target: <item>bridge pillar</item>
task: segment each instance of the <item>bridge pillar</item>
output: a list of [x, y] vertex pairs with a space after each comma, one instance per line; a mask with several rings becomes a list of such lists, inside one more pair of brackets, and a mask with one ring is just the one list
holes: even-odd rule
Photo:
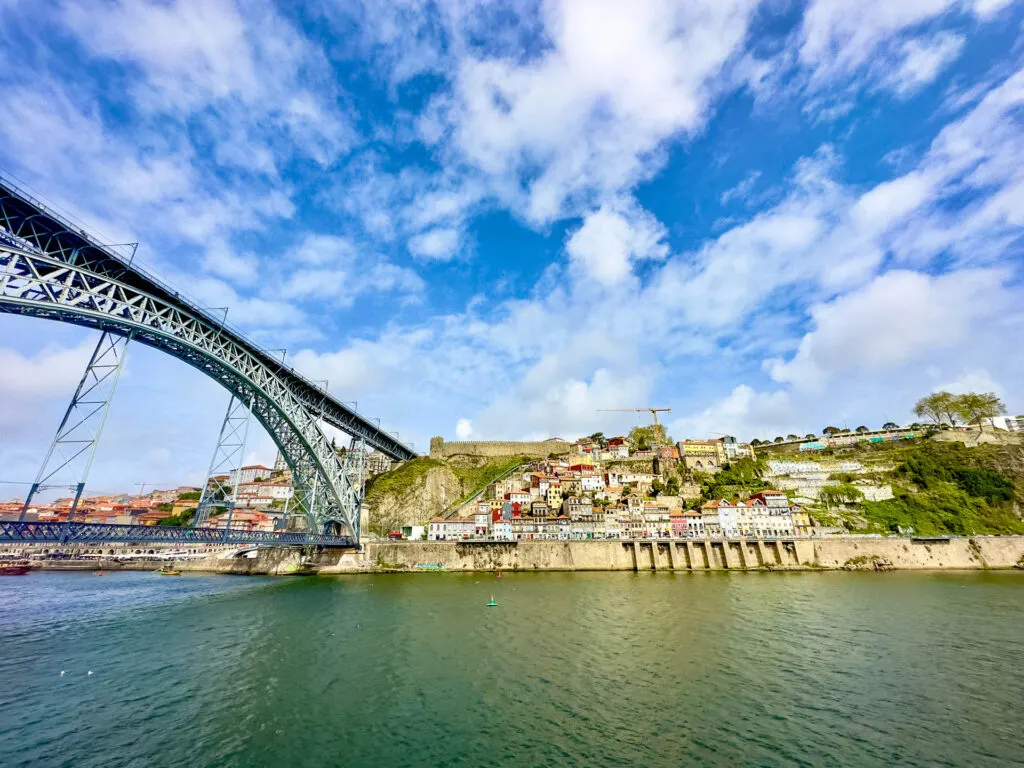
[[225, 537], [229, 531], [236, 502], [252, 415], [251, 398], [232, 394], [219, 434], [217, 442], [193, 521], [193, 528], [205, 527], [213, 508], [223, 507], [227, 518]]
[[[127, 346], [131, 335], [121, 335], [105, 330], [101, 335], [37, 475], [27, 495], [18, 519], [23, 521], [35, 495], [40, 491], [56, 487], [66, 487], [75, 490], [67, 521], [72, 521], [83, 492], [95, 453], [123, 365]], [[55, 482], [68, 477], [75, 479], [73, 483]]]

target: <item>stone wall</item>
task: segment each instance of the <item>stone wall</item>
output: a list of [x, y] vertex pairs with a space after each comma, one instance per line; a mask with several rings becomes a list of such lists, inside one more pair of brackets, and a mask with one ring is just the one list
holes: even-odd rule
[[886, 560], [896, 569], [955, 569], [1010, 568], [1022, 562], [1024, 555], [1024, 536], [979, 536], [970, 538], [954, 538], [947, 540], [917, 540], [901, 538], [826, 538], [814, 540], [814, 559], [817, 564], [826, 568], [841, 568], [852, 560], [877, 557]]
[[358, 555], [348, 555], [338, 564], [324, 563], [321, 573], [388, 570], [413, 572], [456, 571], [582, 571], [586, 570], [637, 571], [773, 570], [838, 569], [879, 565], [886, 569], [972, 569], [1024, 567], [1024, 536], [962, 538], [934, 541], [891, 538], [839, 537], [821, 539], [622, 541], [419, 542], [369, 542]]
[[568, 455], [572, 450], [570, 443], [558, 441], [518, 442], [512, 441], [461, 441], [447, 442], [441, 437], [432, 437], [430, 447], [430, 458], [443, 459], [457, 455], [496, 457], [524, 456], [531, 458], [546, 458], [551, 455]]
[[601, 541], [442, 542], [371, 543], [365, 546], [361, 565], [357, 566], [350, 560], [335, 567], [323, 568], [322, 573], [362, 570], [380, 570], [423, 572], [444, 571], [600, 571], [796, 569], [813, 567], [813, 547], [808, 540], [768, 541], [725, 541], [721, 540], [633, 541], [609, 540]]

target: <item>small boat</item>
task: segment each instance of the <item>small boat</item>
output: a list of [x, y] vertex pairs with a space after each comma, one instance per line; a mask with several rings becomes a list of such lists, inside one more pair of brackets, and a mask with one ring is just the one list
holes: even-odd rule
[[164, 576], [181, 576], [181, 571], [172, 565], [168, 564], [163, 566], [162, 566], [158, 573]]
[[497, 607], [498, 603], [497, 603], [492, 595], [489, 602], [487, 603], [487, 607]]
[[27, 560], [9, 560], [5, 561], [0, 561], [0, 576], [12, 576], [25, 575], [29, 573], [32, 566]]

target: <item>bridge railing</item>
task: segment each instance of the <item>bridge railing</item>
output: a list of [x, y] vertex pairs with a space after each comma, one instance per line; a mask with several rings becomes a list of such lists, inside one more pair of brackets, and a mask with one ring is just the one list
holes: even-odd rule
[[321, 534], [258, 531], [222, 530], [203, 528], [182, 528], [166, 526], [122, 525], [91, 523], [70, 523], [23, 521], [0, 521], [0, 543], [49, 543], [62, 544], [118, 542], [148, 544], [153, 543], [202, 544], [208, 545], [225, 544], [256, 544], [262, 546], [317, 546], [353, 548], [359, 545], [352, 537]]

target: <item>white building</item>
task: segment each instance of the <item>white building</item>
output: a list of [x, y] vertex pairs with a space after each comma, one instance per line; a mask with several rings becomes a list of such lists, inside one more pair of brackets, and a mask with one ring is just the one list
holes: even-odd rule
[[598, 474], [585, 474], [580, 477], [581, 492], [599, 492], [605, 489], [605, 484], [603, 476]]
[[242, 466], [239, 472], [239, 484], [253, 483], [258, 477], [262, 480], [269, 480], [274, 470], [271, 468], [261, 465]]
[[712, 515], [719, 535], [725, 538], [768, 537], [793, 536], [794, 532], [793, 519], [785, 495], [775, 491], [766, 491], [756, 495], [749, 501], [718, 499], [702, 506], [702, 514], [707, 535], [715, 535], [712, 529]]
[[446, 541], [470, 539], [476, 536], [477, 526], [475, 516], [468, 518], [453, 518], [449, 519], [435, 518], [428, 522], [428, 541]]
[[505, 494], [505, 499], [512, 503], [528, 504], [531, 500], [531, 496], [529, 492], [520, 490], [515, 491], [511, 491]]

